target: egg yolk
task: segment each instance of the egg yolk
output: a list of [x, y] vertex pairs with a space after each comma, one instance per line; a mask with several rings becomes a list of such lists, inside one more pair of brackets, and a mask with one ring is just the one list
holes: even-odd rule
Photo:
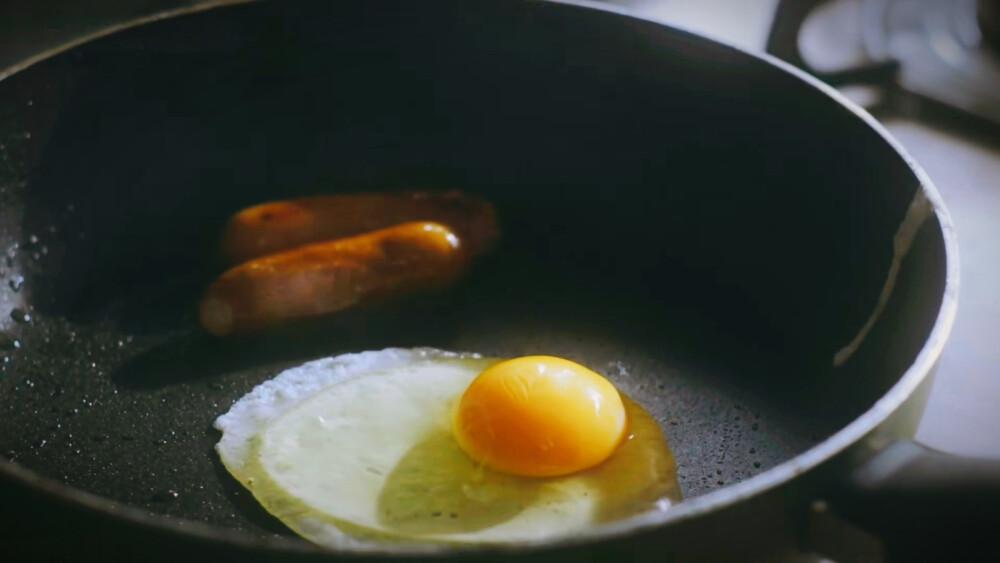
[[565, 359], [548, 356], [527, 356], [497, 363], [481, 372], [464, 392], [453, 414], [453, 431], [460, 446], [472, 458], [498, 471], [523, 476], [542, 477], [564, 475], [593, 467], [609, 457], [625, 437], [628, 423], [621, 397], [615, 387], [606, 379], [586, 367]]

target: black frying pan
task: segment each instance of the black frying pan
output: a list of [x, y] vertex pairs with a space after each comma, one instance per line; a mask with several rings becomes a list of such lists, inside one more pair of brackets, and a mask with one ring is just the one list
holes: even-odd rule
[[[598, 369], [655, 414], [677, 459], [684, 502], [663, 515], [645, 515], [572, 538], [499, 552], [472, 550], [472, 556], [733, 557], [771, 553], [782, 538], [801, 538], [809, 502], [823, 496], [850, 515], [864, 476], [836, 489], [872, 450], [913, 431], [955, 312], [956, 243], [936, 190], [877, 125], [829, 91], [783, 65], [656, 24], [584, 5], [543, 2], [357, 1], [249, 3], [147, 23], [60, 53], [0, 81], [0, 241], [3, 251], [0, 457], [8, 545], [24, 555], [95, 550], [107, 558], [330, 557], [291, 534], [259, 508], [216, 460], [212, 422], [236, 399], [281, 369], [320, 356], [392, 346], [432, 346], [504, 355], [543, 353], [568, 356]], [[219, 341], [197, 328], [194, 313], [199, 293], [219, 270], [211, 257], [226, 216], [249, 204], [308, 193], [455, 188], [483, 195], [497, 205], [505, 235], [501, 245], [455, 290], [350, 312], [265, 335]], [[892, 265], [895, 236], [914, 200], [929, 202], [885, 309], [854, 355], [839, 368], [831, 361], [872, 315]], [[436, 547], [405, 553], [389, 545], [376, 556], [455, 555]], [[891, 451], [875, 459], [908, 460]]]

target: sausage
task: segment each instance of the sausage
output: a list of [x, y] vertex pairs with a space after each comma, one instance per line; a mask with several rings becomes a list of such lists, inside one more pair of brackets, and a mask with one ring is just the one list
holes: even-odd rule
[[292, 320], [332, 313], [366, 301], [446, 286], [457, 279], [466, 269], [468, 256], [459, 237], [446, 226], [431, 222], [410, 222], [351, 237], [310, 244], [248, 261], [226, 271], [209, 286], [199, 305], [199, 321], [205, 329], [218, 336], [259, 330]]
[[493, 207], [482, 199], [457, 191], [442, 192], [422, 192], [325, 195], [265, 203], [244, 209], [230, 218], [223, 232], [221, 246], [223, 263], [230, 266], [255, 258], [310, 243], [351, 236], [405, 222], [416, 221], [430, 221], [444, 224], [457, 233], [471, 256], [483, 253], [495, 243], [498, 233]]

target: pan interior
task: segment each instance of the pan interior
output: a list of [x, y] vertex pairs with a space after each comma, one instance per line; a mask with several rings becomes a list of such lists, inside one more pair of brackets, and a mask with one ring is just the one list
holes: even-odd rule
[[[879, 135], [822, 94], [751, 56], [655, 25], [571, 6], [531, 2], [299, 2], [238, 5], [128, 30], [50, 59], [0, 83], [0, 107], [21, 109], [1, 115], [0, 238], [4, 248], [0, 454], [49, 478], [151, 511], [263, 534], [288, 532], [262, 512], [216, 461], [212, 421], [254, 385], [292, 364], [338, 353], [396, 346], [429, 346], [499, 355], [540, 353], [569, 356], [605, 374], [657, 418], [676, 457], [682, 491], [689, 498], [746, 478], [799, 454], [864, 411], [895, 382], [921, 349], [940, 305], [944, 264], [940, 227], [933, 219], [920, 230], [883, 319], [849, 365], [834, 370], [831, 360], [871, 313], [891, 261], [893, 235], [919, 185], [908, 167]], [[194, 303], [217, 271], [213, 246], [224, 218], [244, 205], [301, 194], [399, 189], [465, 189], [493, 200], [502, 219], [503, 243], [454, 291], [356, 311], [260, 337], [214, 340], [194, 327]]]
[[[4, 395], [14, 400], [6, 404], [3, 450], [13, 459], [45, 475], [115, 500], [164, 513], [260, 533], [285, 533], [222, 468], [213, 449], [219, 434], [211, 428], [214, 419], [256, 384], [293, 365], [318, 357], [391, 346], [428, 346], [506, 356], [540, 353], [571, 357], [607, 376], [625, 393], [642, 404], [660, 422], [677, 461], [683, 495], [691, 497], [755, 474], [791, 457], [836, 428], [824, 421], [801, 420], [782, 412], [740, 379], [754, 377], [754, 353], [705, 333], [694, 336], [692, 326], [655, 302], [585, 287], [540, 268], [516, 271], [498, 255], [452, 292], [349, 313], [336, 318], [300, 325], [279, 333], [220, 342], [179, 322], [168, 334], [136, 334], [124, 331], [114, 313], [98, 324], [82, 325], [38, 314], [39, 337], [26, 338], [13, 361], [31, 362], [30, 374], [4, 378]], [[178, 310], [190, 310], [190, 303], [177, 299]], [[720, 354], [737, 354], [731, 361], [719, 361]]]

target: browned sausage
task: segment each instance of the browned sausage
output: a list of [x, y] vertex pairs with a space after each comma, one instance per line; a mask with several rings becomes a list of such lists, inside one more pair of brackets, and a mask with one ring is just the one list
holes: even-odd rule
[[433, 222], [410, 222], [352, 237], [305, 245], [243, 263], [223, 273], [207, 290], [200, 304], [199, 319], [205, 329], [218, 336], [257, 330], [295, 319], [327, 314], [373, 299], [440, 287], [454, 281], [465, 269], [468, 256], [459, 237], [447, 227]]
[[489, 203], [479, 198], [456, 191], [444, 192], [377, 193], [318, 196], [260, 204], [238, 212], [228, 222], [222, 236], [222, 257], [225, 264], [232, 265], [305, 244], [351, 236], [409, 221], [432, 221], [446, 225], [458, 234], [470, 255], [481, 254], [494, 243], [498, 232], [493, 208]]

